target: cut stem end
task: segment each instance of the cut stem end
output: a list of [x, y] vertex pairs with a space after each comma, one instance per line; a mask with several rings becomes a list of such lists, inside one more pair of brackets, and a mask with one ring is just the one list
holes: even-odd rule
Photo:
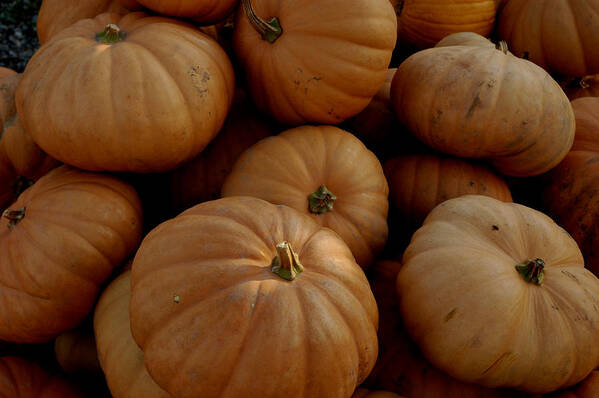
[[524, 262], [515, 266], [516, 269], [526, 282], [538, 285], [540, 286], [543, 282], [545, 272], [544, 270], [545, 264], [543, 260], [539, 258], [533, 259], [535, 260], [529, 259], [525, 260]]
[[2, 213], [2, 217], [3, 217], [9, 220], [8, 227], [11, 229], [15, 227], [25, 216], [26, 207], [22, 207], [21, 209], [15, 210], [7, 209]]
[[121, 31], [117, 25], [113, 24], [107, 24], [105, 28], [102, 32], [98, 32], [95, 37], [96, 41], [103, 43], [110, 44], [116, 43], [123, 40], [125, 37], [125, 33]]
[[277, 254], [272, 261], [271, 266], [271, 271], [283, 279], [290, 281], [293, 281], [299, 273], [303, 272], [304, 268], [300, 262], [298, 257], [289, 243], [285, 241], [276, 245]]
[[317, 190], [308, 196], [309, 204], [309, 209], [311, 213], [316, 214], [324, 214], [328, 212], [333, 210], [334, 201], [338, 198], [331, 192], [327, 189], [325, 185], [321, 185]]

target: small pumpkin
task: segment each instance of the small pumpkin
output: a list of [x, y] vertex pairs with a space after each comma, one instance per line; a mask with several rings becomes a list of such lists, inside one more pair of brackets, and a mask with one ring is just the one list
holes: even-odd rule
[[363, 110], [384, 82], [396, 40], [397, 19], [389, 0], [330, 0], [325, 2], [317, 0], [242, 0], [237, 12], [233, 41], [235, 53], [244, 70], [249, 93], [258, 107], [281, 122], [293, 125], [311, 123], [337, 124]]
[[0, 257], [0, 320], [0, 340], [31, 343], [48, 341], [65, 331], [73, 329], [93, 307], [101, 284], [137, 245], [141, 236], [141, 205], [136, 193], [130, 186], [111, 176], [83, 172], [66, 166], [62, 166], [48, 173], [23, 193], [2, 215], [0, 222], [0, 252], [7, 254]]
[[239, 0], [136, 0], [141, 4], [150, 9], [160, 14], [178, 17], [190, 18], [203, 23], [214, 23], [223, 20], [232, 13]]
[[560, 87], [544, 70], [532, 63], [496, 49], [467, 46], [450, 46], [423, 50], [411, 56], [400, 65], [391, 85], [391, 100], [397, 116], [422, 142], [439, 151], [461, 157], [476, 158], [488, 158], [497, 170], [504, 174], [521, 177], [541, 174], [555, 167], [565, 156], [571, 147], [574, 137], [575, 124], [570, 102]]
[[401, 398], [400, 396], [394, 393], [385, 391], [371, 391], [364, 389], [360, 388], [353, 394], [351, 398]]
[[222, 126], [233, 99], [234, 77], [231, 63], [222, 48], [211, 38], [187, 23], [162, 17], [150, 17], [143, 13], [131, 13], [124, 16], [107, 13], [91, 19], [84, 19], [61, 31], [38, 50], [28, 63], [16, 93], [17, 110], [25, 128], [44, 151], [63, 162], [86, 170], [100, 170], [146, 172], [171, 170], [195, 156], [216, 136]]
[[36, 364], [17, 357], [0, 357], [0, 396], [9, 398], [82, 398], [85, 396], [73, 386], [65, 380], [58, 376], [50, 374], [41, 368]]
[[516, 203], [506, 203], [486, 196], [468, 195], [443, 202], [430, 213], [423, 225], [414, 235], [403, 256], [403, 265], [397, 277], [397, 289], [402, 317], [406, 329], [432, 364], [457, 379], [490, 387], [508, 387], [534, 393], [545, 393], [576, 384], [585, 378], [599, 363], [599, 346], [595, 343], [599, 337], [599, 279], [586, 269], [578, 246], [569, 234], [544, 214]]
[[348, 132], [332, 126], [303, 126], [288, 130], [274, 137], [269, 137], [258, 142], [240, 155], [222, 188], [222, 196], [251, 196], [263, 199], [275, 204], [287, 205], [309, 216], [321, 226], [332, 228], [347, 244], [361, 267], [368, 267], [384, 246], [387, 239], [388, 187], [380, 161], [358, 139]]
[[55, 357], [61, 368], [65, 372], [69, 374], [103, 374], [99, 364], [95, 340], [93, 334], [82, 328], [79, 328], [74, 330], [62, 333], [55, 339], [54, 345]]
[[347, 245], [331, 230], [320, 226], [309, 217], [286, 206], [276, 206], [260, 199], [248, 197], [230, 197], [197, 205], [159, 226], [145, 237], [134, 259], [131, 277], [131, 331], [136, 342], [143, 350], [145, 364], [153, 379], [175, 397], [268, 398], [345, 398], [350, 396], [371, 370], [377, 355], [377, 338], [378, 312], [365, 275], [354, 259]]

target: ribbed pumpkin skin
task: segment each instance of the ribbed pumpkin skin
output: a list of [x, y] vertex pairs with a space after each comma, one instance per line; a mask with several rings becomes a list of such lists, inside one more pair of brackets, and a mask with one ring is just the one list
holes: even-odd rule
[[512, 52], [519, 57], [528, 54], [528, 59], [551, 72], [567, 76], [580, 77], [587, 75], [599, 73], [599, 10], [599, 0], [511, 0], [506, 2], [498, 17], [498, 35], [502, 40], [506, 40]]
[[[102, 14], [93, 19], [85, 19], [63, 30], [37, 52], [28, 63], [16, 95], [17, 108], [23, 124], [39, 146], [49, 154], [65, 163], [87, 170], [99, 170], [145, 172], [170, 170], [198, 155], [221, 128], [233, 99], [234, 79], [232, 67], [226, 54], [215, 41], [189, 24], [163, 17], [149, 17], [143, 13], [132, 13], [122, 17], [116, 14]], [[127, 34], [124, 40], [114, 44], [99, 43], [93, 38], [109, 23], [115, 24]]]
[[599, 276], [599, 253], [597, 249], [599, 242], [599, 197], [598, 193], [599, 181], [599, 97], [585, 97], [573, 101], [572, 105], [576, 118], [576, 136], [573, 148], [563, 161], [551, 173], [548, 179], [551, 183], [544, 192], [543, 197], [549, 213], [560, 225], [568, 231], [577, 242], [585, 257], [585, 266]]
[[[546, 393], [575, 384], [584, 379], [599, 363], [599, 346], [595, 343], [599, 337], [599, 281], [584, 265], [582, 255], [573, 239], [547, 216], [537, 211], [515, 203], [505, 203], [485, 196], [469, 195], [443, 202], [430, 213], [423, 225], [414, 235], [403, 256], [403, 266], [398, 274], [397, 285], [401, 313], [406, 329], [432, 364], [456, 378], [490, 387], [504, 386], [535, 393]], [[543, 282], [541, 286], [527, 282], [514, 266], [536, 257], [545, 261]]]
[[311, 123], [336, 124], [358, 113], [366, 107], [384, 81], [396, 41], [397, 18], [389, 0], [255, 0], [251, 2], [257, 15], [265, 20], [275, 16], [279, 18], [283, 33], [273, 44], [261, 39], [260, 35], [248, 21], [241, 6], [238, 10], [233, 40], [235, 52], [245, 71], [249, 92], [258, 107], [281, 122], [292, 125]]
[[462, 159], [429, 155], [409, 155], [394, 158], [386, 162], [384, 166], [385, 173], [390, 187], [390, 201], [399, 212], [403, 220], [416, 227], [420, 226], [430, 211], [440, 203], [446, 200], [469, 194], [477, 194], [489, 196], [507, 202], [512, 202], [510, 190], [504, 180], [482, 165], [468, 162]]
[[17, 199], [20, 190], [26, 188], [27, 181], [35, 181], [52, 169], [58, 166], [59, 162], [45, 154], [34, 142], [30, 135], [24, 130], [16, 111], [15, 101], [14, 97], [21, 75], [13, 73], [0, 78], [0, 210]]
[[391, 392], [381, 391], [371, 391], [364, 389], [358, 389], [352, 396], [351, 398], [401, 398], [400, 396], [396, 394]]
[[564, 90], [571, 101], [583, 97], [599, 97], [599, 74], [595, 75], [587, 76], [582, 79], [584, 86], [580, 85], [572, 87], [564, 86]]
[[[239, 157], [223, 186], [222, 196], [251, 196], [263, 199], [275, 204], [287, 205], [309, 216], [319, 224], [332, 229], [345, 241], [359, 264], [363, 267], [369, 266], [378, 252], [382, 250], [387, 240], [388, 186], [380, 161], [358, 139], [348, 132], [332, 126], [303, 126], [285, 131], [277, 136], [264, 139], [251, 147]], [[317, 190], [322, 184], [338, 198], [334, 202], [332, 210], [322, 214], [311, 214], [309, 207], [308, 196]]]
[[16, 357], [0, 357], [0, 397], [5, 398], [82, 398], [85, 396], [78, 391], [64, 380], [56, 376], [52, 376], [42, 369], [36, 364], [28, 362], [23, 359]]
[[[155, 381], [174, 396], [184, 398], [248, 398], [252, 397], [273, 398], [342, 398], [349, 397], [372, 369], [377, 353], [378, 312], [367, 279], [343, 241], [331, 230], [322, 228], [308, 217], [286, 206], [276, 206], [257, 198], [235, 197], [203, 203], [160, 225], [146, 236], [134, 260], [132, 271], [131, 326], [133, 337], [144, 352], [146, 366]], [[305, 269], [292, 281], [284, 280], [269, 269], [276, 254], [275, 245], [288, 241]]]
[[487, 35], [491, 32], [495, 19], [496, 7], [493, 0], [435, 0], [431, 1], [413, 0], [404, 0], [399, 19], [399, 41], [405, 41], [422, 48], [432, 47], [440, 40], [453, 33], [462, 32], [474, 32], [483, 35]]
[[530, 62], [490, 48], [458, 46], [427, 49], [414, 54], [400, 65], [392, 83], [391, 98], [396, 115], [420, 140], [439, 151], [460, 157], [479, 158], [489, 158], [497, 170], [504, 174], [515, 176], [530, 176], [544, 173], [557, 165], [565, 156], [571, 147], [574, 137], [574, 117], [568, 99], [558, 84], [542, 69]]
[[31, 343], [48, 341], [62, 332], [73, 329], [92, 308], [98, 293], [99, 286], [137, 245], [141, 234], [141, 205], [135, 191], [128, 185], [112, 177], [84, 172], [63, 166], [50, 172], [22, 194], [8, 209], [15, 211], [25, 207], [25, 215], [13, 228], [8, 227], [9, 220], [3, 217], [0, 223], [0, 252], [7, 254], [0, 257], [0, 320], [0, 340]]
[[37, 32], [40, 43], [43, 44], [49, 40], [57, 33], [63, 29], [82, 19], [91, 18], [103, 13], [110, 12], [125, 14], [132, 11], [140, 10], [143, 7], [134, 0], [43, 0], [38, 14], [37, 23]]
[[582, 382], [577, 386], [569, 391], [559, 392], [555, 394], [550, 395], [551, 398], [596, 398], [599, 394], [599, 371], [595, 370]]
[[111, 393], [114, 398], [131, 398], [135, 397], [152, 398], [171, 398], [171, 395], [164, 391], [154, 382], [145, 368], [143, 352], [136, 344], [131, 334], [130, 324], [129, 305], [131, 294], [130, 282], [131, 278], [131, 271], [127, 270], [120, 275], [102, 292], [94, 313], [94, 328], [98, 351], [98, 357]]
[[160, 14], [181, 17], [190, 18], [203, 23], [213, 23], [224, 19], [233, 12], [234, 8], [237, 4], [239, 0], [137, 0], [139, 3]]

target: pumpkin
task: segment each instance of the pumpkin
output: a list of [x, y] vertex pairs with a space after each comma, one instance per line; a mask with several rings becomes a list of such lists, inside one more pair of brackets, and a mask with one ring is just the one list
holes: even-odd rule
[[0, 357], [0, 396], [14, 398], [81, 398], [84, 396], [70, 384], [60, 377], [48, 373], [36, 364], [17, 357]]
[[352, 396], [351, 398], [401, 398], [400, 396], [396, 394], [391, 392], [381, 391], [371, 391], [364, 389], [358, 389]]
[[2, 78], [8, 76], [17, 74], [18, 73], [13, 70], [5, 67], [0, 67], [0, 78]]
[[294, 125], [310, 123], [337, 124], [363, 110], [384, 82], [396, 40], [397, 19], [389, 0], [331, 0], [324, 2], [317, 0], [242, 0], [237, 12], [233, 41], [235, 53], [244, 70], [249, 93], [258, 107], [281, 122]]
[[213, 23], [223, 20], [232, 13], [239, 0], [136, 0], [141, 4], [154, 11], [160, 14], [181, 17], [190, 18], [203, 23]]
[[358, 139], [349, 133], [333, 126], [302, 126], [284, 132], [275, 137], [270, 137], [260, 141], [240, 155], [222, 189], [222, 196], [251, 196], [260, 198], [275, 204], [287, 205], [309, 216], [319, 224], [332, 229], [345, 241], [359, 264], [363, 267], [369, 266], [384, 246], [387, 239], [388, 186], [379, 160]]
[[390, 201], [397, 210], [402, 220], [414, 227], [419, 227], [430, 211], [440, 203], [446, 200], [468, 194], [477, 194], [489, 196], [507, 202], [512, 201], [510, 190], [504, 180], [482, 165], [456, 158], [433, 155], [408, 155], [394, 158], [386, 162], [384, 166], [385, 173], [390, 187]]
[[74, 328], [93, 307], [100, 285], [137, 245], [141, 234], [141, 205], [135, 191], [129, 186], [113, 177], [85, 172], [63, 166], [48, 173], [22, 194], [3, 214], [0, 223], [0, 252], [7, 254], [0, 257], [0, 320], [0, 340], [31, 343], [49, 341], [61, 333]]
[[404, 0], [400, 2], [399, 23], [399, 39], [402, 43], [406, 42], [420, 48], [432, 47], [440, 40], [453, 33], [462, 32], [472, 32], [487, 36], [491, 32], [495, 20], [496, 6], [493, 0], [454, 0], [449, 2], [445, 0], [424, 1], [420, 0]]
[[460, 157], [477, 158], [489, 158], [497, 170], [504, 174], [521, 177], [541, 174], [556, 166], [565, 156], [572, 145], [575, 127], [573, 113], [568, 99], [558, 84], [542, 69], [530, 62], [491, 48], [464, 46], [452, 46], [427, 49], [414, 54], [400, 65], [392, 83], [391, 98], [396, 115], [420, 140], [437, 150]]
[[234, 102], [223, 128], [218, 135], [202, 153], [192, 160], [170, 173], [168, 190], [171, 194], [172, 206], [177, 209], [185, 209], [201, 202], [219, 198], [222, 186], [227, 176], [230, 172], [238, 156], [249, 147], [262, 139], [274, 134], [274, 128], [253, 106], [246, 93], [242, 89], [237, 89]]
[[574, 79], [566, 83], [563, 87], [569, 99], [572, 101], [575, 99], [583, 97], [599, 97], [599, 74], [595, 75], [592, 75], [581, 78]]
[[90, 374], [103, 374], [99, 364], [95, 340], [93, 334], [84, 329], [76, 329], [61, 334], [56, 338], [54, 343], [55, 357], [61, 368], [65, 372], [69, 374], [83, 373]]
[[543, 193], [543, 200], [551, 216], [572, 235], [580, 247], [585, 257], [586, 267], [599, 276], [599, 253], [597, 249], [599, 242], [599, 213], [598, 209], [599, 169], [597, 161], [599, 160], [599, 97], [585, 97], [573, 101], [572, 105], [576, 118], [576, 133], [574, 145], [571, 152], [567, 155], [563, 162], [551, 172], [547, 179], [549, 183]]
[[449, 35], [443, 38], [443, 39], [436, 43], [435, 47], [459, 46], [459, 45], [479, 47], [490, 48], [496, 48], [495, 44], [485, 37], [473, 32], [457, 32]]
[[94, 330], [97, 343], [98, 357], [111, 393], [114, 398], [142, 397], [147, 398], [172, 398], [169, 394], [160, 388], [151, 378], [144, 365], [144, 354], [132, 338], [130, 326], [129, 303], [131, 295], [130, 283], [131, 277], [131, 271], [127, 270], [110, 283], [102, 293], [94, 311]]
[[0, 211], [6, 206], [15, 201], [19, 194], [31, 184], [52, 169], [58, 166], [58, 162], [44, 153], [33, 141], [30, 135], [24, 130], [16, 111], [14, 96], [21, 75], [13, 73], [0, 78]]
[[143, 13], [131, 13], [122, 17], [116, 14], [102, 14], [93, 19], [82, 20], [63, 30], [38, 50], [28, 63], [16, 93], [17, 110], [24, 126], [41, 148], [55, 158], [81, 169], [143, 172], [164, 171], [174, 168], [197, 155], [218, 134], [232, 101], [234, 86], [232, 66], [225, 53], [215, 41], [187, 23], [161, 17], [150, 17]]
[[371, 370], [377, 355], [377, 338], [378, 312], [366, 278], [345, 243], [331, 230], [320, 226], [309, 217], [286, 206], [277, 206], [257, 198], [233, 197], [199, 204], [155, 228], [143, 241], [134, 259], [131, 278], [131, 331], [136, 342], [143, 350], [146, 367], [155, 381], [173, 396], [184, 398], [195, 397], [211, 398], [282, 397], [344, 398], [350, 396]]
[[43, 44], [63, 29], [82, 19], [91, 18], [106, 12], [112, 12], [121, 14], [125, 14], [129, 12], [141, 10], [141, 5], [134, 0], [43, 0], [37, 18], [37, 33], [40, 44]]
[[551, 397], [558, 398], [596, 398], [599, 392], [599, 371], [595, 370], [582, 382], [578, 385], [570, 390], [557, 392], [554, 396], [552, 393]]
[[457, 379], [490, 387], [509, 387], [533, 393], [546, 393], [575, 384], [585, 378], [599, 363], [599, 348], [596, 343], [599, 336], [599, 280], [586, 268], [578, 246], [568, 233], [542, 213], [519, 204], [502, 202], [486, 196], [468, 195], [443, 202], [430, 213], [404, 253], [397, 283], [401, 315], [406, 329], [432, 364]]

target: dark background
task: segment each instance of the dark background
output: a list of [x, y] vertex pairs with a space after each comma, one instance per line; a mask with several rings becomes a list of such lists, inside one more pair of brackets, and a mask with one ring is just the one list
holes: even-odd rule
[[39, 46], [36, 29], [37, 16], [42, 0], [0, 0], [0, 66], [6, 67], [19, 72], [23, 71], [28, 61]]

